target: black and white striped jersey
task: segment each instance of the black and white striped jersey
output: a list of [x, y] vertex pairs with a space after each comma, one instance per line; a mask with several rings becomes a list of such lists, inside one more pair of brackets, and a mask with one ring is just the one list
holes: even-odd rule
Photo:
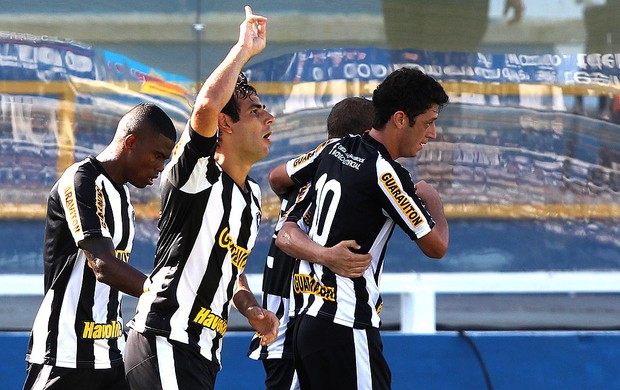
[[34, 321], [28, 348], [27, 360], [31, 363], [52, 365], [69, 368], [89, 368], [102, 369], [123, 364], [121, 354], [124, 348], [125, 338], [120, 310], [121, 293], [105, 284], [98, 282], [83, 252], [76, 244], [88, 237], [106, 237], [112, 239], [118, 258], [128, 262], [134, 236], [134, 211], [127, 186], [118, 186], [113, 183], [97, 160], [91, 156], [86, 159], [69, 167], [53, 187], [48, 198], [47, 214], [44, 243], [44, 276], [45, 296]]
[[244, 269], [250, 252], [255, 243], [261, 217], [260, 204], [260, 189], [257, 183], [249, 179], [245, 183], [246, 190], [241, 189], [221, 168], [215, 161], [216, 137], [204, 138], [190, 128], [189, 122], [162, 175], [162, 201], [159, 225], [160, 233], [155, 256], [155, 267], [146, 283], [146, 290], [139, 299], [136, 314], [130, 326], [138, 332], [162, 335], [197, 348], [202, 356], [215, 363], [220, 364], [222, 341], [228, 327], [228, 319], [231, 300], [236, 289], [239, 276]]
[[[287, 173], [297, 183], [313, 182], [315, 205], [309, 235], [312, 240], [326, 247], [331, 247], [344, 240], [355, 240], [361, 247], [358, 253], [370, 253], [372, 257], [371, 265], [362, 277], [352, 279], [338, 276], [326, 267], [301, 260], [293, 276], [293, 288], [297, 299], [303, 299], [303, 312], [316, 317], [321, 317], [339, 324], [355, 328], [379, 327], [381, 302], [379, 287], [387, 245], [396, 223], [414, 240], [422, 237], [431, 231], [434, 222], [416, 193], [410, 173], [398, 163], [391, 158], [384, 146], [366, 133], [365, 135], [350, 135], [338, 140], [331, 140], [322, 144], [313, 151], [287, 162]], [[292, 210], [290, 216], [296, 216], [299, 212]]]
[[279, 320], [278, 336], [274, 341], [266, 346], [260, 346], [260, 339], [255, 335], [251, 340], [248, 353], [249, 357], [256, 360], [271, 359], [293, 359], [293, 325], [292, 316], [295, 310], [291, 305], [290, 298], [292, 294], [291, 287], [291, 281], [296, 259], [288, 255], [278, 248], [275, 243], [278, 232], [287, 218], [288, 212], [295, 204], [301, 203], [300, 208], [306, 208], [302, 205], [310, 203], [309, 192], [310, 182], [300, 188], [295, 187], [283, 197], [278, 220], [275, 227], [264, 269], [262, 287], [263, 296], [262, 301], [263, 307], [275, 313]]

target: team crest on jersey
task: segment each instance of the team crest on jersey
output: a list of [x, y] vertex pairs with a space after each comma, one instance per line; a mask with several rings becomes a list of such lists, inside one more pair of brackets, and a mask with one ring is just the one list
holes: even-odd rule
[[336, 301], [336, 291], [334, 287], [330, 287], [322, 285], [318, 280], [307, 274], [294, 274], [294, 293], [299, 294], [307, 293], [319, 296], [324, 300], [331, 301]]
[[230, 252], [231, 256], [231, 261], [233, 265], [237, 267], [241, 271], [243, 271], [246, 265], [248, 257], [251, 251], [236, 244], [233, 238], [229, 233], [229, 229], [227, 226], [220, 234], [218, 242], [221, 247], [226, 249]]
[[393, 199], [415, 228], [424, 222], [418, 211], [411, 203], [406, 193], [402, 191], [391, 173], [388, 172], [381, 175], [380, 179], [386, 190], [389, 192]]
[[224, 319], [216, 314], [212, 313], [211, 309], [201, 307], [200, 310], [195, 317], [193, 321], [198, 324], [215, 331], [223, 337], [227, 330], [228, 322]]

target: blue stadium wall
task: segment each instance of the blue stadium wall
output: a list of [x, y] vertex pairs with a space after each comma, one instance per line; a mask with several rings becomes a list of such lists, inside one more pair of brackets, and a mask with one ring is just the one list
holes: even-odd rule
[[[458, 390], [500, 389], [505, 390], [573, 390], [596, 389], [607, 390], [620, 389], [620, 377], [617, 372], [620, 359], [620, 332], [552, 332], [532, 333], [510, 332], [474, 332], [461, 335], [450, 331], [433, 335], [403, 335], [398, 333], [384, 332], [383, 337], [385, 353], [392, 371], [392, 389], [397, 390], [419, 389]], [[237, 332], [226, 335], [223, 354], [223, 369], [217, 377], [216, 390], [252, 390], [264, 388], [262, 364], [245, 356], [251, 334], [246, 332]], [[24, 353], [27, 347], [28, 335], [22, 332], [16, 333], [2, 332], [0, 336], [0, 381], [4, 390], [20, 390], [25, 376]]]

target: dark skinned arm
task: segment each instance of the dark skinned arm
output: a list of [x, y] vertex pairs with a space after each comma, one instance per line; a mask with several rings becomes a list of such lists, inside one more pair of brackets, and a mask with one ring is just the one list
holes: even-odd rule
[[141, 272], [130, 265], [119, 259], [115, 255], [115, 249], [112, 240], [108, 238], [98, 237], [90, 237], [80, 241], [79, 246], [84, 252], [94, 273], [97, 280], [125, 293], [138, 297], [142, 294], [146, 276]]

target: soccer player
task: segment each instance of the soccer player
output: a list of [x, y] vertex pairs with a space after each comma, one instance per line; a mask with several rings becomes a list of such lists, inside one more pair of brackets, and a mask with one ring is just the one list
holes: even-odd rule
[[240, 72], [246, 63], [266, 47], [266, 18], [253, 14], [250, 7], [245, 7], [246, 16], [240, 27], [239, 39], [222, 62], [206, 80], [198, 94], [192, 114], [169, 163], [162, 174], [162, 205], [159, 225], [160, 231], [155, 258], [155, 267], [145, 284], [145, 291], [138, 302], [136, 314], [130, 325], [125, 362], [127, 379], [132, 389], [213, 389], [216, 377], [221, 367], [221, 353], [223, 338], [227, 330], [231, 301], [239, 311], [262, 336], [261, 343], [266, 345], [277, 336], [278, 320], [273, 313], [263, 309], [250, 290], [243, 272], [250, 252], [254, 245], [261, 217], [259, 185], [247, 177], [252, 165], [269, 154], [271, 129], [274, 118], [265, 108], [255, 90]]
[[[292, 343], [294, 318], [288, 315], [294, 308], [290, 307], [291, 281], [295, 258], [289, 256], [278, 248], [275, 244], [277, 233], [286, 219], [288, 210], [297, 202], [308, 202], [312, 200], [307, 196], [310, 186], [310, 182], [301, 187], [293, 186], [283, 196], [278, 221], [276, 225], [263, 274], [263, 307], [275, 313], [280, 320], [278, 336], [274, 342], [266, 346], [260, 346], [260, 337], [256, 336], [251, 340], [248, 356], [253, 359], [262, 360], [266, 375], [265, 386], [267, 390], [292, 389], [298, 389], [298, 382], [295, 374]], [[371, 128], [373, 123], [373, 106], [371, 101], [362, 97], [348, 97], [335, 104], [328, 116], [327, 121], [328, 138], [340, 138], [348, 134], [359, 134]], [[365, 264], [369, 264], [370, 256], [351, 254]], [[347, 268], [345, 264], [341, 266], [346, 272]], [[332, 269], [338, 267], [331, 264]], [[339, 256], [336, 261], [343, 259]]]
[[128, 389], [123, 366], [122, 353], [125, 342], [124, 325], [120, 309], [121, 291], [138, 297], [141, 293], [146, 276], [128, 264], [134, 236], [134, 212], [126, 182], [140, 189], [152, 184], [164, 167], [165, 160], [169, 158], [176, 139], [176, 131], [171, 120], [165, 112], [154, 104], [138, 104], [120, 119], [112, 142], [96, 157], [92, 156], [69, 167], [55, 184], [48, 197], [44, 244], [44, 297], [33, 324], [27, 354], [28, 367], [24, 389]]
[[[432, 258], [441, 258], [448, 250], [449, 232], [441, 200], [436, 190], [424, 181], [414, 184], [409, 173], [394, 159], [415, 156], [430, 139], [436, 138], [435, 122], [443, 105], [448, 102], [448, 97], [438, 82], [418, 70], [403, 68], [392, 72], [373, 92], [374, 118], [373, 129], [361, 136], [349, 136], [326, 143], [310, 153], [289, 161], [270, 175], [272, 187], [277, 193], [283, 193], [289, 186], [312, 181], [315, 205], [309, 233], [302, 232], [294, 219], [302, 214], [293, 209], [278, 234], [276, 242], [279, 248], [300, 260], [294, 271], [293, 284], [295, 299], [303, 302], [296, 323], [294, 346], [296, 369], [302, 389], [355, 389], [359, 388], [390, 389], [391, 373], [382, 352], [382, 342], [379, 334], [381, 301], [379, 287], [386, 246], [396, 224], [408, 234], [424, 254]], [[328, 267], [321, 265], [321, 259], [345, 240], [355, 240], [360, 246], [358, 253], [368, 253], [373, 257], [369, 269], [351, 269], [352, 277], [344, 277]]]

